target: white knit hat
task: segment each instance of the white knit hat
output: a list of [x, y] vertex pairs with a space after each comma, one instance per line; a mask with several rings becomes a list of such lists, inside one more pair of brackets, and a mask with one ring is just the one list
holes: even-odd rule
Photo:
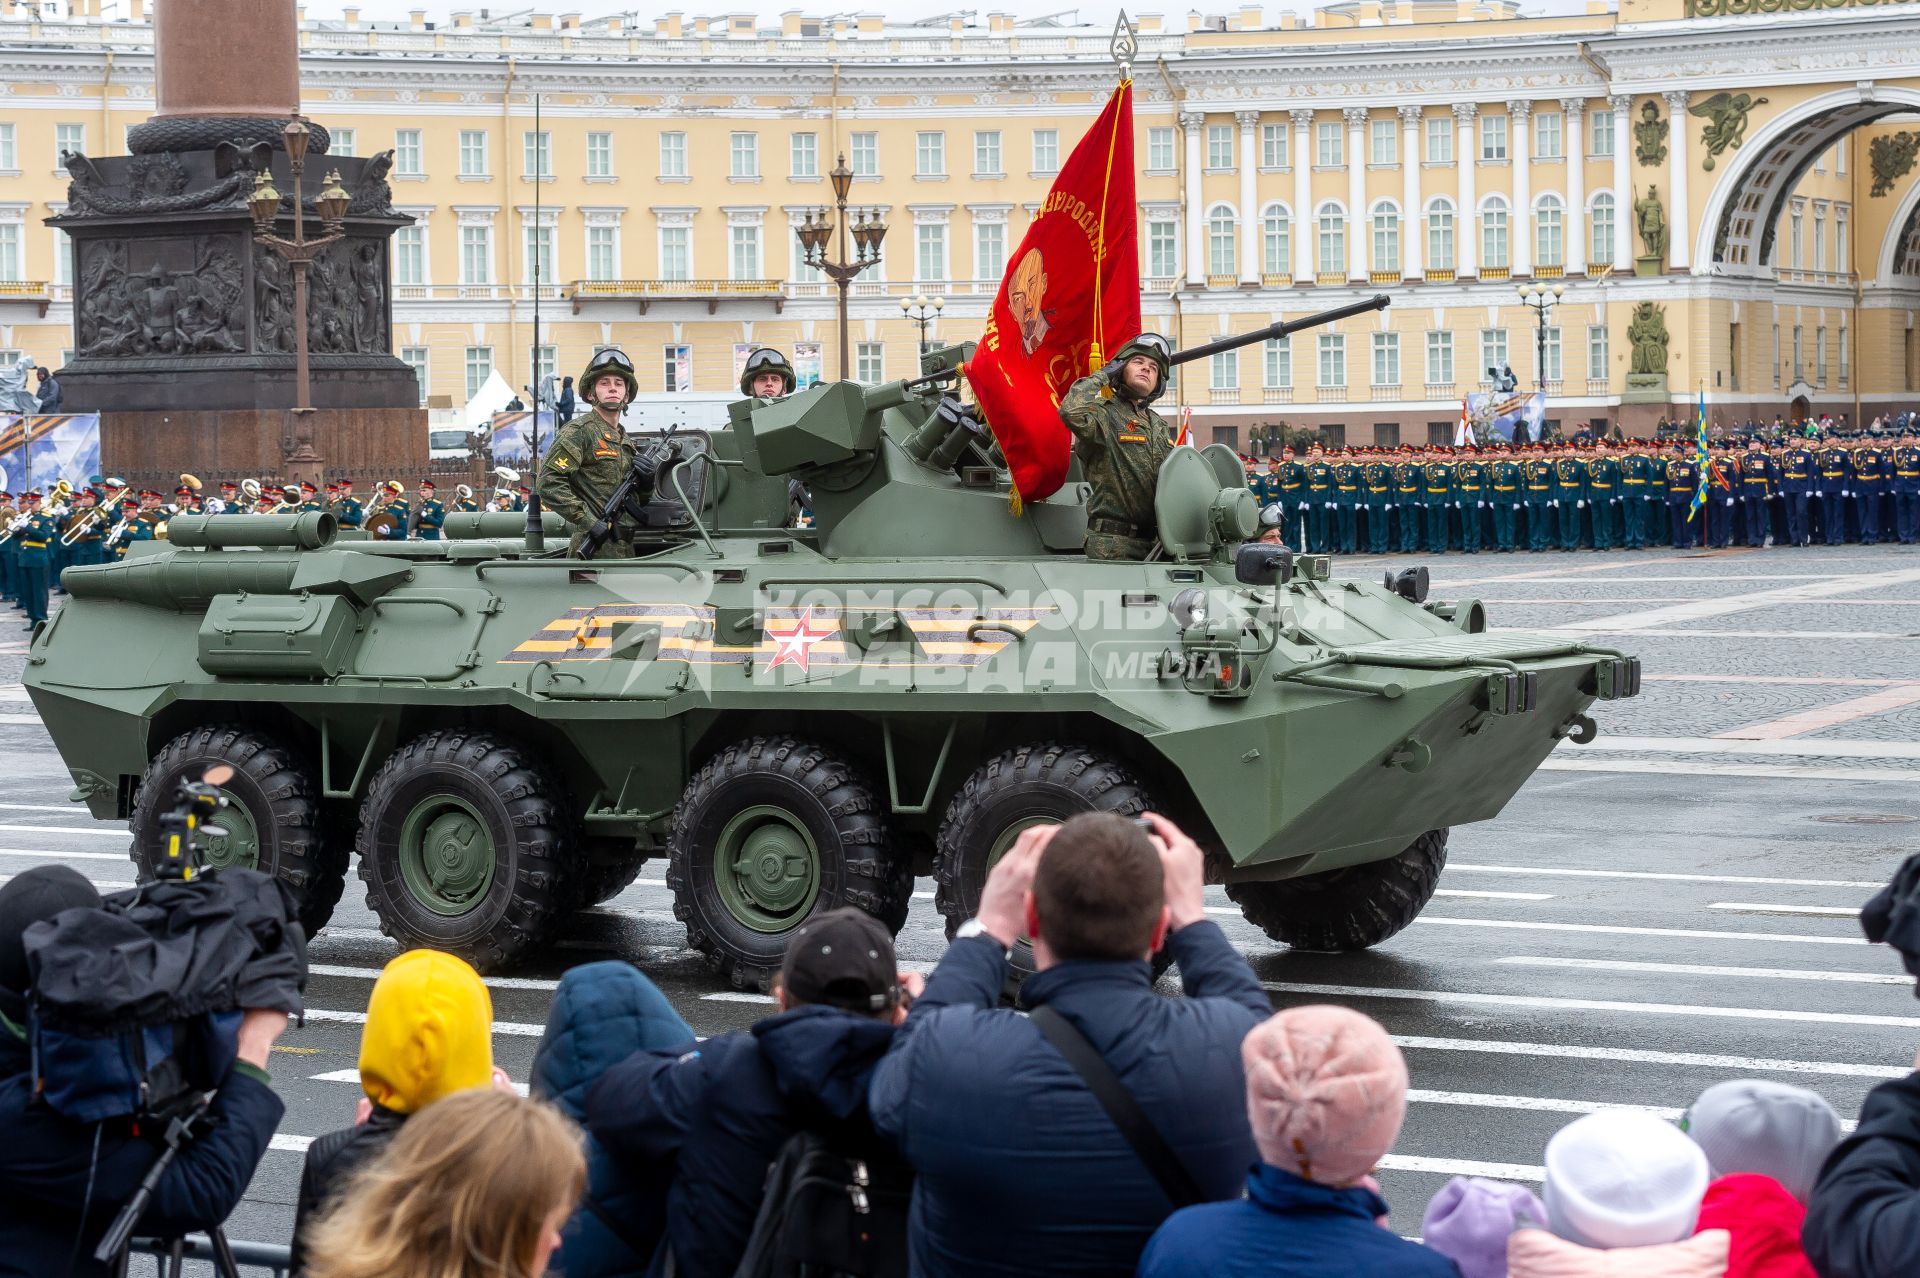
[[1605, 1111], [1581, 1117], [1557, 1133], [1546, 1146], [1544, 1199], [1553, 1233], [1572, 1242], [1605, 1249], [1673, 1243], [1692, 1234], [1710, 1177], [1707, 1159], [1697, 1144], [1670, 1123], [1647, 1114], [1628, 1111]]

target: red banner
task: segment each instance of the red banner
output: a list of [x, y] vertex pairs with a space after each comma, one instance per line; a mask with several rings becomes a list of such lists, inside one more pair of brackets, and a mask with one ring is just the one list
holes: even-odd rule
[[1131, 80], [1116, 88], [1098, 119], [1072, 152], [1011, 259], [974, 359], [967, 369], [968, 380], [1010, 466], [1017, 502], [1043, 499], [1061, 487], [1068, 469], [1072, 439], [1056, 408], [1072, 382], [1103, 366], [1116, 350], [1140, 331]]

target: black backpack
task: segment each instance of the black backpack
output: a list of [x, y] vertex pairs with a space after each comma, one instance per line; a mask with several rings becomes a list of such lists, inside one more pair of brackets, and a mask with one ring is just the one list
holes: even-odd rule
[[856, 1141], [802, 1131], [789, 1138], [770, 1167], [759, 1212], [735, 1278], [904, 1278], [908, 1273], [907, 1237], [913, 1173], [897, 1153], [876, 1137]]

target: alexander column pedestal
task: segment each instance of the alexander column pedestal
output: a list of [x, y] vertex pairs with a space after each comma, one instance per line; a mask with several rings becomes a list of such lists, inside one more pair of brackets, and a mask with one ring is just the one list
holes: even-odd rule
[[[303, 208], [296, 213], [283, 131], [300, 103], [294, 0], [195, 0], [155, 6], [157, 115], [128, 132], [128, 157], [63, 156], [71, 178], [67, 211], [47, 220], [71, 236], [75, 287], [73, 361], [60, 371], [67, 411], [101, 413], [102, 466], [135, 481], [171, 481], [183, 469], [208, 477], [316, 478], [321, 470], [360, 475], [415, 471], [426, 464], [426, 419], [413, 370], [391, 353], [390, 236], [411, 219], [394, 211], [385, 177], [393, 156], [330, 157], [326, 129], [309, 121]], [[288, 260], [256, 241], [249, 201], [263, 172], [283, 195], [277, 230], [290, 239], [297, 214], [306, 217], [308, 238], [322, 234], [315, 201], [333, 174], [350, 198], [341, 236], [311, 262], [306, 313], [312, 412], [296, 423], [295, 286]]]

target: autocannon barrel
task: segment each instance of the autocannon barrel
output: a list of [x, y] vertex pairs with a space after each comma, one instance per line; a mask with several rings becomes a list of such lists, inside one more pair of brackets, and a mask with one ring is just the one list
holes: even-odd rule
[[[115, 564], [68, 567], [61, 575], [61, 585], [73, 599], [118, 599], [181, 612], [202, 608], [217, 595], [243, 592], [281, 594], [289, 592], [301, 559], [296, 555], [236, 556], [202, 553], [161, 553], [143, 555]], [[297, 518], [313, 518], [312, 512]]]
[[1208, 356], [1237, 349], [1262, 341], [1280, 338], [1295, 332], [1336, 322], [1342, 319], [1383, 309], [1392, 303], [1386, 294], [1377, 294], [1370, 299], [1316, 313], [1296, 320], [1279, 322], [1254, 332], [1221, 338], [1215, 341], [1176, 352], [1169, 358], [1172, 364], [1177, 365]]
[[337, 531], [337, 520], [326, 511], [274, 515], [179, 515], [168, 523], [167, 538], [173, 545], [190, 548], [278, 548], [311, 550], [323, 548], [334, 541]]

